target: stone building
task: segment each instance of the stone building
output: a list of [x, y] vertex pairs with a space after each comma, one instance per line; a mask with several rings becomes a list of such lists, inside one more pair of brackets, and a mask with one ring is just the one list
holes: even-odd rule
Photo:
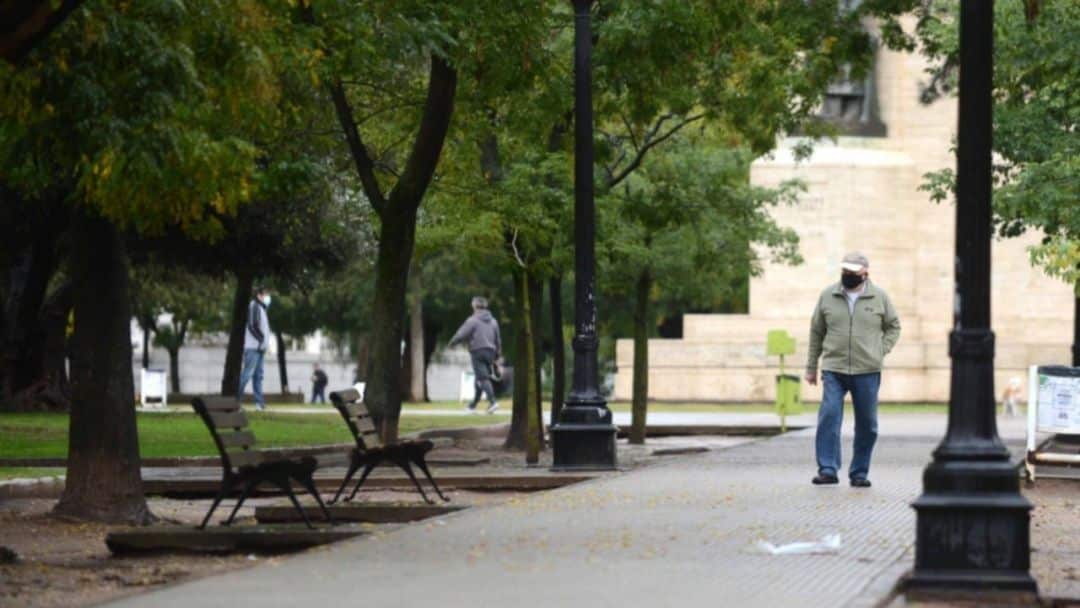
[[[860, 250], [869, 256], [871, 279], [889, 293], [900, 313], [903, 328], [899, 344], [887, 359], [881, 390], [882, 401], [905, 402], [947, 401], [950, 366], [946, 339], [951, 328], [955, 210], [951, 203], [934, 204], [919, 188], [924, 173], [955, 165], [951, 149], [956, 127], [956, 99], [943, 99], [926, 106], [918, 100], [926, 62], [920, 55], [880, 49], [871, 81], [854, 86], [841, 84], [831, 89], [822, 113], [846, 120], [864, 120], [835, 142], [819, 142], [811, 159], [797, 163], [792, 152], [794, 140], [783, 141], [775, 153], [752, 164], [751, 182], [771, 186], [797, 176], [808, 186], [798, 206], [774, 210], [778, 221], [797, 230], [805, 263], [797, 267], [767, 265], [762, 275], [750, 280], [749, 314], [685, 314], [682, 339], [651, 339], [649, 349], [649, 392], [652, 399], [675, 401], [772, 401], [777, 359], [765, 356], [765, 334], [772, 329], [785, 329], [797, 338], [797, 353], [787, 361], [787, 369], [802, 376], [811, 311], [822, 288], [840, 278], [839, 260], [848, 250]], [[996, 391], [999, 395], [1010, 377], [1025, 379], [1030, 364], [1068, 364], [1072, 331], [1073, 299], [1071, 287], [1030, 267], [1026, 250], [1036, 236], [994, 242], [992, 310], [996, 337]], [[631, 339], [617, 342], [615, 400], [631, 398], [633, 352]], [[821, 388], [803, 385], [803, 400], [819, 401]]]

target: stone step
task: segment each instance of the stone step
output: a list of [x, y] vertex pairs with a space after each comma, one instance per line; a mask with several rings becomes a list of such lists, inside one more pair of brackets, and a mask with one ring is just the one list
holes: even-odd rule
[[192, 526], [157, 526], [134, 528], [108, 533], [106, 543], [112, 553], [116, 555], [184, 552], [205, 553], [260, 552], [279, 552], [296, 551], [351, 538], [367, 533], [362, 527], [346, 525], [311, 529], [302, 524], [297, 525], [219, 526], [200, 530]]
[[[351, 502], [328, 505], [328, 509], [336, 522], [349, 522], [383, 524], [388, 523], [406, 523], [465, 510], [471, 505], [455, 504], [436, 504], [389, 502]], [[294, 523], [303, 521], [299, 513], [291, 504], [285, 503], [276, 505], [256, 507], [255, 518], [260, 523]], [[326, 521], [321, 511], [314, 505], [305, 504], [304, 509], [313, 521]]]
[[[596, 474], [495, 475], [436, 475], [436, 481], [444, 491], [450, 489], [480, 491], [536, 491], [553, 489], [596, 478]], [[220, 477], [207, 475], [191, 476], [163, 477], [155, 479], [143, 479], [144, 494], [190, 498], [215, 496], [220, 486]], [[362, 490], [374, 490], [397, 489], [410, 490], [415, 488], [407, 477], [379, 477], [371, 476], [365, 483]], [[320, 492], [329, 493], [336, 492], [341, 483], [342, 476], [316, 477], [316, 485]], [[267, 484], [254, 491], [253, 495], [280, 495], [281, 491]], [[300, 496], [304, 492], [297, 486], [294, 490]], [[426, 492], [429, 487], [426, 481], [422, 482]]]

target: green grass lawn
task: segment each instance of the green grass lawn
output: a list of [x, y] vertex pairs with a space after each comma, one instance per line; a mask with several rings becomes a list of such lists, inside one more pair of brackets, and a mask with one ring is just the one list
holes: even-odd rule
[[[169, 457], [215, 455], [216, 451], [208, 431], [202, 421], [193, 413], [138, 413], [137, 418], [141, 456], [146, 457]], [[261, 447], [287, 447], [352, 442], [351, 436], [338, 413], [314, 414], [261, 413], [248, 412], [252, 427]], [[67, 452], [68, 415], [64, 414], [0, 414], [0, 458], [66, 457]], [[506, 416], [462, 416], [410, 416], [401, 418], [399, 433], [404, 434], [426, 429], [469, 426], [506, 422]]]
[[[773, 403], [715, 403], [693, 402], [654, 402], [649, 404], [649, 412], [728, 413], [772, 413], [774, 409]], [[948, 407], [943, 404], [911, 403], [889, 403], [879, 405], [880, 413], [899, 414], [926, 413], [945, 413]], [[456, 402], [443, 401], [422, 403], [410, 402], [403, 404], [403, 412], [428, 410], [449, 411], [462, 411], [463, 405]], [[610, 410], [617, 412], [629, 412], [632, 406], [629, 402], [609, 402]], [[318, 405], [296, 403], [292, 404], [270, 405], [270, 409], [289, 407], [322, 407]], [[510, 400], [506, 398], [501, 404], [500, 415], [509, 411]], [[818, 403], [808, 403], [804, 405], [807, 411], [816, 411]], [[551, 405], [548, 401], [544, 403], [545, 409]], [[850, 408], [850, 398], [847, 404]]]

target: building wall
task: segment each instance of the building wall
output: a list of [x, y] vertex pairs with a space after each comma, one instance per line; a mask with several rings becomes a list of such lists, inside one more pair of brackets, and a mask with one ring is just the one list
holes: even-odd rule
[[[751, 280], [749, 315], [685, 315], [683, 340], [650, 340], [650, 397], [661, 400], [771, 401], [778, 359], [765, 356], [765, 335], [771, 329], [785, 329], [797, 338], [797, 353], [786, 360], [786, 371], [803, 375], [810, 314], [821, 291], [840, 277], [839, 260], [848, 250], [861, 250], [869, 257], [871, 280], [889, 293], [901, 316], [902, 332], [898, 346], [887, 359], [880, 395], [884, 401], [944, 401], [948, 399], [950, 363], [946, 340], [952, 324], [955, 207], [950, 203], [935, 204], [919, 188], [924, 173], [955, 165], [951, 149], [955, 132], [956, 101], [948, 98], [927, 106], [917, 100], [925, 62], [921, 56], [884, 50], [878, 54], [877, 75], [881, 116], [889, 131], [885, 138], [840, 137], [836, 142], [820, 142], [810, 160], [796, 163], [792, 152], [793, 140], [784, 141], [771, 157], [759, 159], [751, 167], [751, 182], [770, 186], [798, 176], [808, 188], [796, 206], [774, 210], [777, 221], [798, 231], [804, 264], [794, 267], [767, 264], [762, 275]], [[992, 324], [997, 336], [996, 379], [999, 394], [1008, 379], [1017, 375], [1025, 382], [1027, 365], [1069, 362], [1074, 295], [1070, 287], [1030, 267], [1026, 249], [1038, 236], [1030, 236], [993, 243]], [[630, 339], [617, 342], [615, 399], [631, 397], [633, 349]], [[820, 400], [820, 388], [803, 385], [804, 400]]]

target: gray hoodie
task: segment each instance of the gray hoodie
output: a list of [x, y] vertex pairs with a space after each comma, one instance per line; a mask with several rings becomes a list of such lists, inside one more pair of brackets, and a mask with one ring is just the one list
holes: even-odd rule
[[467, 319], [454, 335], [449, 344], [450, 346], [467, 341], [469, 350], [474, 351], [486, 348], [493, 349], [497, 354], [501, 353], [501, 341], [498, 323], [489, 311], [485, 309], [480, 309]]

